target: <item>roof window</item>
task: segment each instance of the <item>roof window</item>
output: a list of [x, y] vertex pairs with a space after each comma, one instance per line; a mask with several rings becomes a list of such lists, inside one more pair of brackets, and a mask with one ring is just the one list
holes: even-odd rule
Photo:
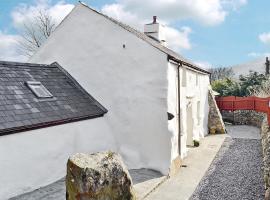
[[34, 94], [39, 98], [52, 98], [53, 96], [45, 87], [41, 82], [35, 81], [27, 81], [26, 83], [27, 85]]

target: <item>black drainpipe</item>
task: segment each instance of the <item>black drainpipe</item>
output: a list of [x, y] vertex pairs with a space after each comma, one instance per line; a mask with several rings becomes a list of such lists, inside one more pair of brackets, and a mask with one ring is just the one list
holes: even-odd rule
[[178, 87], [177, 86], [178, 90], [177, 88], [178, 92], [177, 90], [178, 96], [178, 142], [179, 150], [178, 148], [180, 158], [181, 156], [181, 129], [180, 114], [180, 89], [181, 85], [180, 80], [180, 66], [182, 66], [182, 63], [180, 63], [179, 65], [178, 63], [177, 71]]

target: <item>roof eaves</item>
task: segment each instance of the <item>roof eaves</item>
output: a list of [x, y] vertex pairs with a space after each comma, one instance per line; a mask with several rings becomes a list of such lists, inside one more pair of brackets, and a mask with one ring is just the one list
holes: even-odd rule
[[76, 118], [71, 118], [57, 121], [53, 121], [49, 122], [36, 124], [25, 126], [16, 127], [7, 129], [0, 130], [0, 136], [7, 135], [15, 133], [23, 132], [33, 130], [50, 127], [53, 126], [60, 125], [68, 123], [80, 121], [85, 120], [92, 119], [104, 116], [104, 113], [98, 113], [100, 114], [93, 115], [89, 115]]
[[169, 55], [168, 54], [168, 58], [169, 60], [173, 60], [173, 61], [187, 66], [196, 70], [207, 74], [211, 74], [212, 73], [206, 70], [193, 65], [188, 62], [186, 62], [184, 61]]

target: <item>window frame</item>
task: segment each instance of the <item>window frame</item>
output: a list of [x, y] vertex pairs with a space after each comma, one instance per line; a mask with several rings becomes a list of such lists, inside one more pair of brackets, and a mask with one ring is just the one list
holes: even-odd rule
[[[37, 81], [27, 81], [26, 84], [28, 87], [32, 92], [35, 96], [41, 99], [53, 98], [53, 95], [52, 94], [41, 82]], [[43, 94], [42, 94], [37, 90], [39, 89], [41, 90]]]

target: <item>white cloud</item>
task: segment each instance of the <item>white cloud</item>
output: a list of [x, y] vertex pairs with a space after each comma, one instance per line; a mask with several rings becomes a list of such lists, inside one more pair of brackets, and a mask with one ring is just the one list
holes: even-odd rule
[[270, 44], [270, 32], [266, 33], [263, 33], [259, 35], [259, 40], [265, 44]]
[[12, 35], [6, 34], [0, 31], [0, 60], [11, 61], [25, 61], [26, 59], [24, 56], [20, 55], [20, 53], [17, 47], [18, 44], [17, 43], [20, 37], [17, 35]]
[[125, 11], [137, 16], [142, 16], [140, 17], [149, 19], [152, 15], [156, 15], [165, 20], [171, 22], [171, 21], [189, 19], [196, 21], [204, 25], [212, 26], [219, 24], [223, 22], [230, 11], [236, 8], [238, 8], [246, 4], [248, 0], [184, 0], [159, 0], [155, 1], [151, 0], [117, 0], [115, 4], [106, 5], [105, 7], [112, 6], [120, 8]]
[[184, 0], [160, 0], [156, 1], [148, 0], [118, 0], [117, 2], [122, 5], [127, 10], [141, 16], [148, 18], [153, 15], [157, 15], [161, 18], [168, 21], [177, 20], [187, 19], [191, 19], [199, 22], [206, 25], [215, 25], [223, 22], [226, 16], [226, 11], [222, 7], [220, 0], [188, 0], [190, 1]]
[[107, 5], [103, 6], [101, 10], [102, 12], [103, 13], [111, 17], [120, 21], [122, 21], [138, 29], [138, 30], [142, 30], [141, 29], [144, 23], [142, 18], [138, 18], [140, 17], [132, 13], [125, 10], [123, 6], [124, 5], [118, 4], [109, 4], [111, 5]]
[[11, 13], [14, 27], [20, 29], [23, 24], [25, 23], [32, 22], [38, 14], [41, 11], [45, 11], [51, 16], [54, 21], [56, 25], [60, 23], [67, 14], [73, 9], [74, 5], [65, 3], [65, 1], [60, 1], [57, 3], [53, 5], [51, 5], [49, 0], [37, 0], [34, 5], [23, 4], [19, 4]]
[[270, 52], [266, 52], [262, 53], [258, 52], [251, 52], [247, 54], [249, 55], [247, 56], [251, 57], [255, 57], [255, 58], [259, 57], [263, 57], [270, 56]]
[[171, 24], [182, 20], [189, 19], [196, 21], [203, 25], [212, 26], [217, 25], [223, 22], [228, 14], [229, 11], [240, 7], [246, 4], [248, 0], [176, 0], [159, 0], [155, 1], [151, 0], [116, 0], [116, 3], [104, 5], [101, 10], [104, 13], [112, 17], [130, 25], [141, 31], [144, 23], [149, 23], [153, 15], [158, 16], [162, 23], [167, 25], [166, 32], [167, 30], [167, 43], [169, 47], [177, 51], [180, 51], [184, 49], [191, 49], [192, 47], [189, 37], [192, 31], [191, 28], [183, 26], [178, 30], [172, 27]]
[[210, 63], [206, 61], [196, 61], [195, 64], [204, 69], [208, 69], [213, 68], [213, 65]]
[[181, 50], [182, 49], [190, 50], [192, 46], [190, 41], [189, 36], [192, 32], [191, 28], [187, 27], [182, 27], [181, 30], [178, 30], [174, 28], [166, 26], [168, 27], [165, 28], [166, 34], [166, 39], [169, 47], [177, 51]]

